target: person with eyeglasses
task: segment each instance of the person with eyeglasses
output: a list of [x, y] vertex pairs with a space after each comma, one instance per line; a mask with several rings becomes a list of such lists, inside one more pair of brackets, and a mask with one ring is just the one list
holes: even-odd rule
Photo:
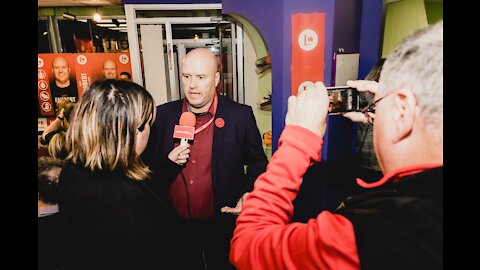
[[375, 114], [366, 114], [373, 120], [373, 138], [375, 151], [384, 177], [375, 183], [368, 183], [357, 178], [357, 183], [367, 191], [348, 198], [334, 211], [325, 210], [305, 223], [291, 221], [294, 211], [293, 203], [299, 191], [303, 177], [310, 165], [321, 160], [322, 138], [327, 127], [328, 97], [326, 89], [322, 82], [289, 98], [286, 119], [286, 126], [279, 139], [279, 146], [272, 158], [265, 173], [259, 176], [240, 213], [231, 243], [230, 259], [237, 269], [348, 269], [443, 269], [443, 21], [416, 32], [405, 39], [388, 57], [383, 67], [374, 100]]

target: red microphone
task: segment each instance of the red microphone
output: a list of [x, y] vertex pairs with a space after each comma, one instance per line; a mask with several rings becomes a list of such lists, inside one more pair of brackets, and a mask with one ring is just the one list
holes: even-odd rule
[[196, 119], [194, 114], [191, 112], [184, 112], [181, 116], [179, 121], [179, 125], [175, 125], [173, 137], [181, 139], [181, 141], [180, 146], [185, 146], [188, 142], [188, 140], [193, 140], [194, 136]]

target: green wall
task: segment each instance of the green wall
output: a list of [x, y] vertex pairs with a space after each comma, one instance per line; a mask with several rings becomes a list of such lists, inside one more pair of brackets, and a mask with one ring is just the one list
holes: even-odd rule
[[443, 3], [425, 3], [425, 7], [428, 23], [429, 24], [433, 24], [442, 19], [443, 19]]
[[382, 57], [387, 57], [391, 50], [395, 48], [402, 39], [412, 32], [428, 25], [424, 0], [401, 0], [388, 4], [386, 10]]
[[42, 7], [38, 8], [38, 17], [55, 16], [62, 16], [63, 13], [68, 13], [77, 16], [92, 16], [96, 12], [103, 16], [124, 16], [125, 14], [123, 6], [114, 6], [110, 7], [97, 7], [99, 8], [91, 7]]

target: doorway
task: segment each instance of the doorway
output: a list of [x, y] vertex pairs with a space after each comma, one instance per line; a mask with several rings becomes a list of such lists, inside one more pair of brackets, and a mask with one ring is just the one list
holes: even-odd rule
[[195, 48], [208, 48], [218, 57], [219, 69], [221, 76], [221, 82], [217, 90], [219, 94], [224, 95], [237, 102], [244, 103], [243, 72], [236, 72], [243, 69], [243, 30], [240, 24], [233, 23], [221, 17], [221, 4], [205, 4], [203, 5], [125, 5], [129, 41], [133, 80], [137, 83], [145, 86], [151, 93], [157, 105], [183, 98], [183, 94], [180, 77], [180, 69], [182, 60], [189, 51]]

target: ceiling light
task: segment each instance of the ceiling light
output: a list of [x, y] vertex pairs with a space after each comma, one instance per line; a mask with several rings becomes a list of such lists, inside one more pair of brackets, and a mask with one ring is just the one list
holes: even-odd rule
[[97, 21], [98, 22], [103, 18], [101, 16], [98, 12], [93, 15], [93, 20]]

